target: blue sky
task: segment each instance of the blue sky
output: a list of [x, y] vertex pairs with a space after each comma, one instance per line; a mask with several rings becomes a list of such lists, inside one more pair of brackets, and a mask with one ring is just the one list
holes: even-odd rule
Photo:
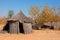
[[29, 16], [29, 12], [28, 11], [30, 7], [35, 5], [39, 6], [40, 10], [42, 10], [45, 4], [45, 3], [49, 3], [47, 5], [52, 8], [54, 7], [58, 8], [60, 5], [60, 0], [0, 0], [0, 16], [3, 17], [7, 17], [9, 9], [10, 10], [14, 10], [15, 16], [21, 9], [25, 15], [28, 16]]

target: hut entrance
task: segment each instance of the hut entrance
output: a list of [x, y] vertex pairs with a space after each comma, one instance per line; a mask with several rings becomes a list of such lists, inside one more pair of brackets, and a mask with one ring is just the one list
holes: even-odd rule
[[10, 33], [19, 33], [19, 22], [18, 21], [14, 21], [10, 20], [12, 21], [8, 21], [4, 28], [3, 27], [3, 31], [6, 31]]
[[21, 23], [19, 23], [19, 29], [20, 33], [24, 33], [23, 24]]
[[5, 31], [9, 32], [9, 23], [8, 21], [5, 27], [4, 25], [3, 31]]

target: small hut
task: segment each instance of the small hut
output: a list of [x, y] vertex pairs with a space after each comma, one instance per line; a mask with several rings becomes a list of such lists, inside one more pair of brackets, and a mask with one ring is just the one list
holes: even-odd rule
[[12, 19], [8, 21], [9, 23], [9, 33], [19, 33], [19, 21], [17, 20], [12, 20]]
[[21, 10], [17, 15], [8, 20], [6, 26], [2, 29], [9, 32], [10, 33], [20, 33], [18, 32], [23, 33], [27, 34], [32, 32], [32, 23], [30, 19], [25, 16], [22, 12]]
[[53, 24], [55, 30], [59, 30], [60, 28], [60, 21], [54, 22], [54, 26]]

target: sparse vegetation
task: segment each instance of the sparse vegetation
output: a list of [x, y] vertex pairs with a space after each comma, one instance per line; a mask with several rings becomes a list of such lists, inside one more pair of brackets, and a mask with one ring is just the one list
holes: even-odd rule
[[14, 15], [14, 11], [13, 10], [9, 10], [8, 14], [8, 18], [10, 18]]

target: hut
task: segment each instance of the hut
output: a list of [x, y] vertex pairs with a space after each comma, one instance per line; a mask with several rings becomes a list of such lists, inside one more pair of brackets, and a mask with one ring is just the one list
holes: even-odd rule
[[54, 22], [54, 26], [53, 24], [55, 30], [59, 30], [60, 28], [60, 21]]
[[17, 15], [8, 20], [7, 23], [3, 29], [4, 30], [9, 32], [10, 33], [20, 33], [18, 32], [23, 33], [27, 34], [32, 32], [32, 24], [30, 19], [24, 15], [22, 11], [20, 11]]
[[51, 29], [54, 29], [54, 22], [50, 23], [52, 22], [47, 22], [43, 24], [43, 27]]
[[[47, 28], [49, 28], [49, 29], [59, 30], [60, 29], [60, 21], [52, 22], [52, 23], [51, 22], [48, 22], [48, 23], [44, 23], [44, 25], [46, 25]], [[45, 26], [44, 27], [45, 27]]]

